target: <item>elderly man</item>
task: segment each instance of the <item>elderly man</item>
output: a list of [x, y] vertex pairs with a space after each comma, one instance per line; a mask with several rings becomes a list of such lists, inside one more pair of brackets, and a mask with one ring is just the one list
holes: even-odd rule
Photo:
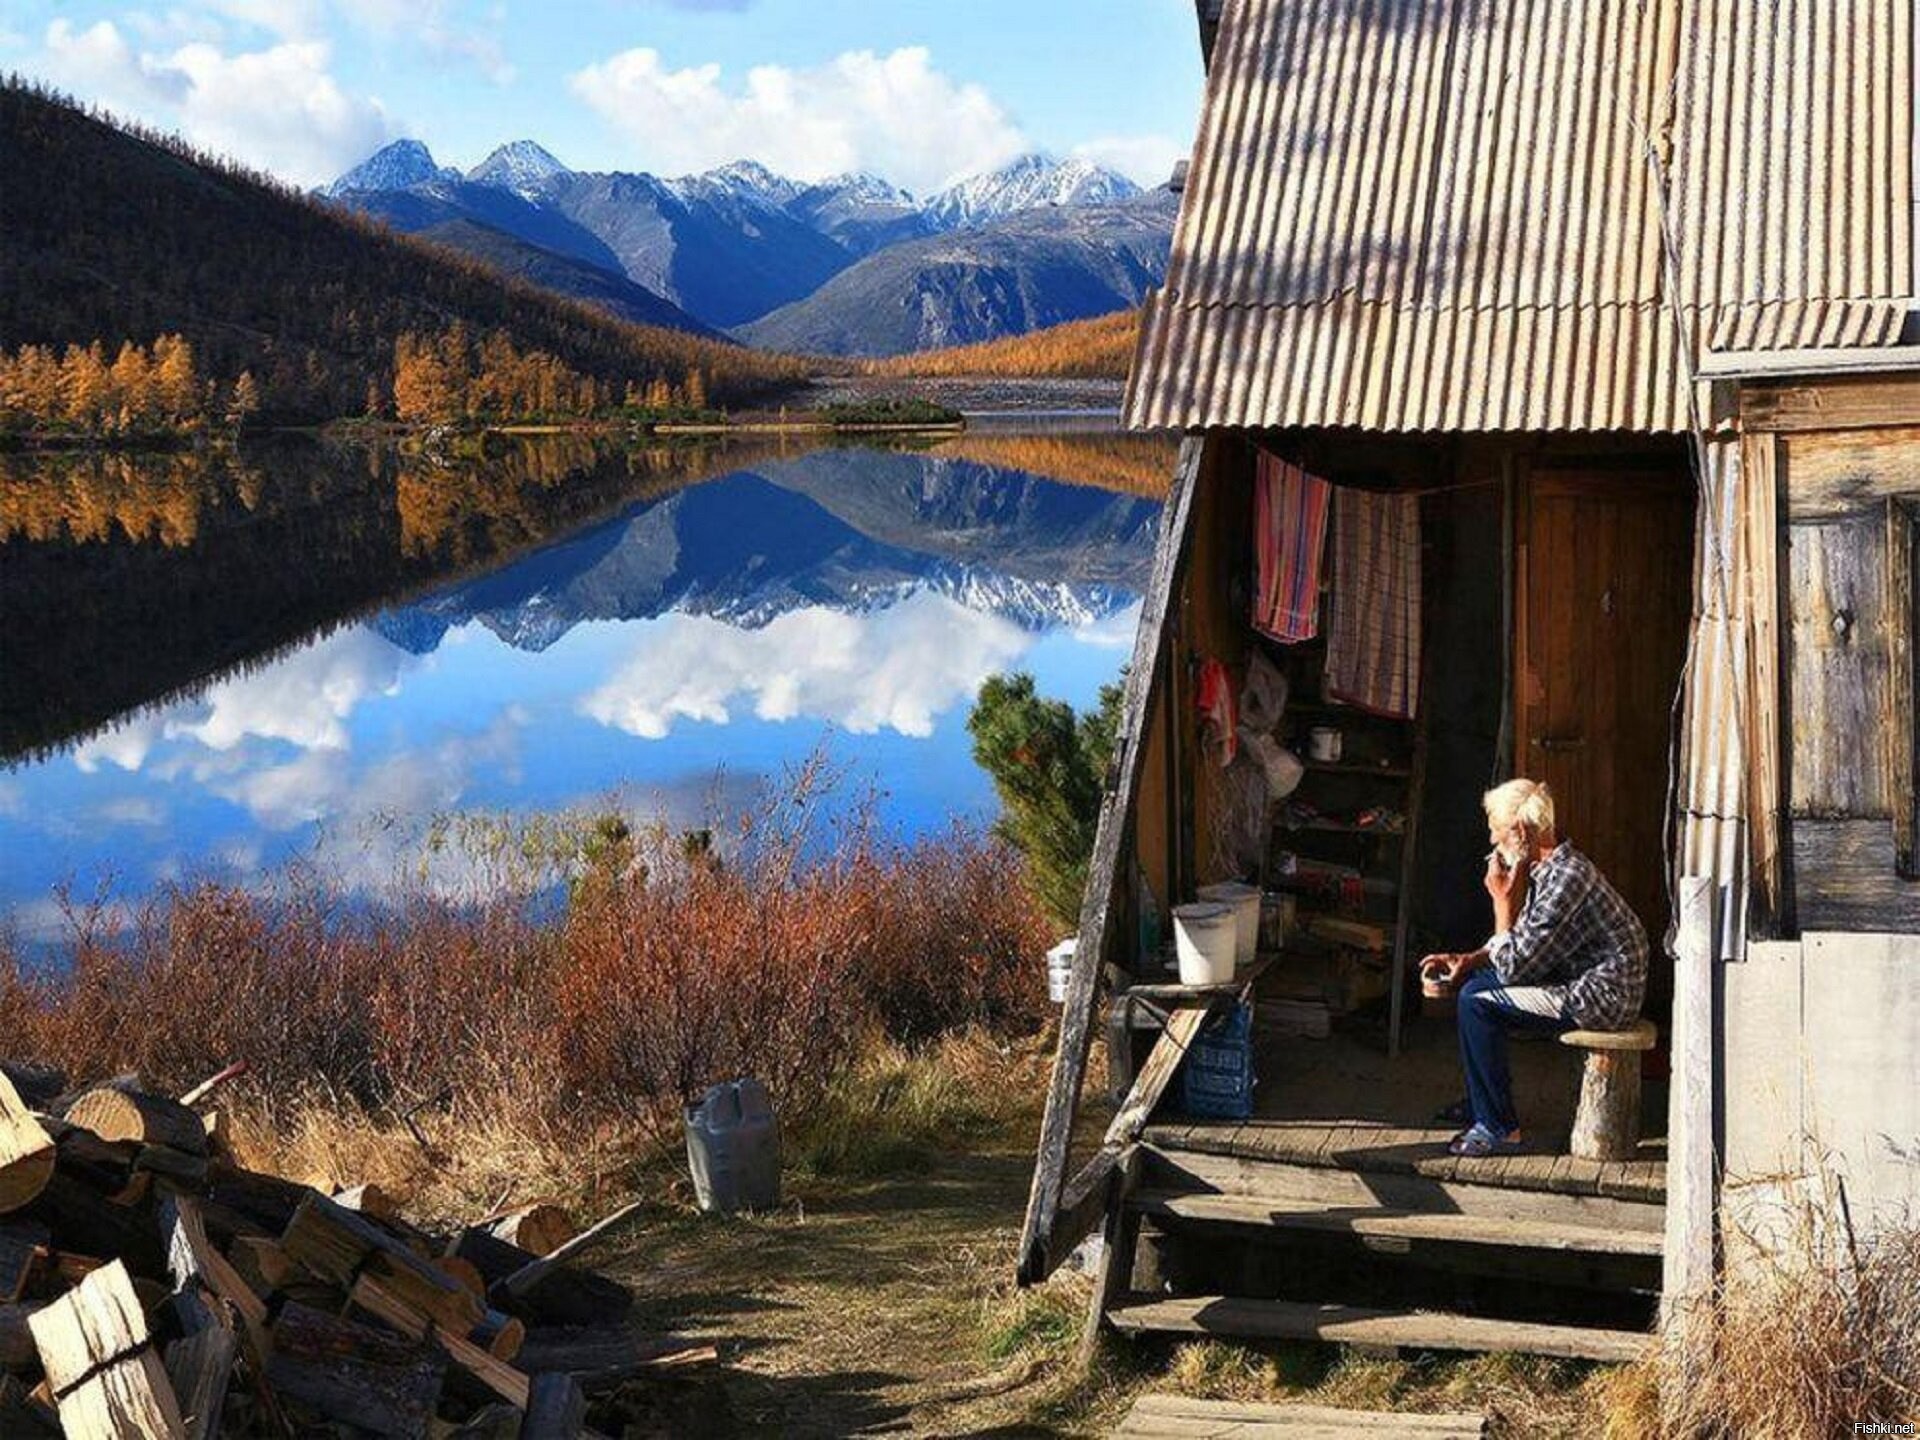
[[1484, 882], [1493, 904], [1494, 930], [1485, 946], [1471, 953], [1429, 955], [1421, 963], [1423, 976], [1457, 986], [1457, 1024], [1468, 1097], [1442, 1115], [1467, 1127], [1449, 1145], [1453, 1154], [1476, 1157], [1516, 1151], [1524, 1144], [1511, 1093], [1507, 1048], [1508, 1033], [1552, 1035], [1575, 1029], [1624, 1030], [1638, 1017], [1645, 989], [1649, 948], [1644, 929], [1632, 910], [1586, 855], [1557, 835], [1553, 797], [1546, 784], [1518, 778], [1487, 792], [1483, 800], [1492, 846]]

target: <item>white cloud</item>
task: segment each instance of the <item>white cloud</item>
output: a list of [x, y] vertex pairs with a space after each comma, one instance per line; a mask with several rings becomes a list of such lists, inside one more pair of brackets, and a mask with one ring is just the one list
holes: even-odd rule
[[176, 128], [198, 146], [251, 163], [297, 183], [314, 183], [333, 176], [389, 139], [394, 127], [378, 102], [346, 93], [330, 73], [331, 47], [321, 39], [286, 40], [264, 49], [230, 53], [207, 41], [193, 41], [167, 51], [138, 48], [110, 21], [102, 20], [83, 30], [57, 18], [47, 28], [39, 67], [56, 83], [123, 115], [166, 128]]
[[1130, 650], [1134, 646], [1143, 607], [1139, 601], [1072, 631], [1074, 640], [1078, 643], [1104, 649]]
[[730, 87], [717, 63], [671, 71], [655, 49], [633, 48], [578, 71], [569, 80], [575, 94], [637, 147], [633, 164], [663, 173], [694, 171], [748, 156], [795, 178], [816, 179], [851, 170], [873, 170], [922, 193], [955, 178], [1003, 162], [1028, 148], [1025, 137], [997, 102], [980, 85], [957, 82], [933, 66], [928, 49], [908, 46], [885, 55], [853, 50], [810, 69], [765, 65], [748, 70], [741, 84]]
[[1155, 134], [1141, 134], [1098, 137], [1073, 146], [1072, 154], [1119, 171], [1140, 184], [1149, 188], [1164, 185], [1170, 178], [1177, 162], [1188, 157], [1189, 148], [1168, 136]]
[[647, 739], [663, 739], [680, 719], [725, 725], [743, 700], [761, 720], [782, 721], [804, 716], [832, 722], [856, 734], [889, 729], [916, 738], [930, 734], [939, 715], [971, 694], [987, 675], [1007, 668], [1032, 644], [1032, 636], [1007, 620], [966, 609], [951, 599], [923, 591], [883, 612], [856, 615], [822, 608], [791, 611], [758, 630], [741, 630], [709, 617], [672, 614], [646, 624], [630, 658], [580, 703], [581, 711], [597, 721]]
[[228, 680], [209, 689], [202, 700], [204, 719], [170, 725], [168, 733], [190, 736], [211, 749], [228, 750], [249, 737], [282, 740], [304, 749], [343, 750], [350, 745], [344, 722], [362, 701], [372, 695], [397, 693], [402, 665], [409, 657], [372, 630], [356, 626], [332, 635], [257, 673]]

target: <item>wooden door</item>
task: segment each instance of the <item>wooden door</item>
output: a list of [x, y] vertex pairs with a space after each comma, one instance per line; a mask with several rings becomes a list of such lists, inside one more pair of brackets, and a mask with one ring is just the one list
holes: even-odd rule
[[1689, 475], [1562, 470], [1535, 471], [1527, 487], [1518, 550], [1514, 773], [1546, 781], [1555, 793], [1560, 832], [1593, 858], [1640, 915], [1657, 952], [1667, 924], [1665, 819], [1675, 698], [1680, 684], [1691, 605], [1693, 489]]

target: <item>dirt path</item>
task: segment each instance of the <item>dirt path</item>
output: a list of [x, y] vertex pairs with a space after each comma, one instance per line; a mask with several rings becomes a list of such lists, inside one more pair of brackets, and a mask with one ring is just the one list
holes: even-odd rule
[[859, 1434], [1024, 1435], [1059, 1433], [1028, 1418], [1055, 1380], [1071, 1303], [1065, 1294], [1041, 1303], [1038, 1320], [1050, 1343], [1038, 1350], [1021, 1342], [1037, 1311], [1011, 1297], [1012, 1255], [1030, 1176], [1031, 1150], [998, 1146], [945, 1157], [915, 1172], [877, 1180], [800, 1182], [774, 1216], [728, 1219], [665, 1211], [603, 1262], [640, 1294], [639, 1325], [715, 1340], [726, 1363], [720, 1374], [660, 1388], [660, 1410], [628, 1434], [842, 1436]]

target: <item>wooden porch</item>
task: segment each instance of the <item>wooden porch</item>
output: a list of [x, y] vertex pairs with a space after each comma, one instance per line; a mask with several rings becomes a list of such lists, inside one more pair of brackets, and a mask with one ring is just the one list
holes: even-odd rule
[[[1643, 1353], [1660, 1286], [1666, 1169], [1663, 1138], [1649, 1135], [1631, 1160], [1586, 1161], [1567, 1154], [1567, 1136], [1580, 1076], [1580, 1056], [1551, 1040], [1514, 1043], [1514, 1087], [1530, 1143], [1523, 1154], [1475, 1159], [1452, 1157], [1445, 1148], [1455, 1129], [1433, 1118], [1460, 1090], [1451, 1019], [1412, 1017], [1399, 1053], [1389, 1059], [1378, 1027], [1356, 1013], [1323, 1039], [1285, 1033], [1271, 1024], [1255, 1027], [1256, 1113], [1246, 1121], [1203, 1119], [1180, 1114], [1176, 1088], [1151, 1105], [1111, 1185], [1095, 1323], [1131, 1335], [1162, 1333], [1333, 1340], [1381, 1349], [1504, 1349], [1617, 1362]], [[1285, 987], [1283, 957], [1274, 957], [1244, 992], [1259, 1015], [1261, 994]], [[1131, 1082], [1134, 1114], [1159, 1078], [1152, 1055]], [[1655, 1084], [1642, 1122], [1657, 1131], [1665, 1097]], [[1182, 1042], [1161, 1030], [1138, 1036], [1163, 1052]], [[1241, 997], [1231, 992], [1210, 1002], [1215, 1009]]]

